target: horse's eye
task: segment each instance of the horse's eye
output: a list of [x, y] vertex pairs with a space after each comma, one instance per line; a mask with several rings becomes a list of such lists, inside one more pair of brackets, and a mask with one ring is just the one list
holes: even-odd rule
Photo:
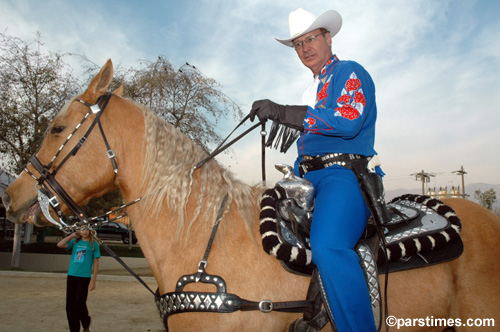
[[51, 134], [58, 134], [62, 132], [63, 130], [64, 132], [65, 126], [55, 126], [51, 128]]

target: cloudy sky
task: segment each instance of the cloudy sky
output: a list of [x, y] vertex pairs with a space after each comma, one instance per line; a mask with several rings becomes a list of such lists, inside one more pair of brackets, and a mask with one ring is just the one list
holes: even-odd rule
[[[41, 34], [47, 50], [84, 55], [101, 66], [110, 57], [116, 66], [137, 66], [139, 59], [155, 60], [159, 55], [164, 55], [177, 67], [186, 62], [193, 64], [204, 74], [218, 81], [226, 93], [247, 112], [254, 100], [268, 98], [280, 103], [298, 104], [303, 91], [312, 79], [311, 73], [301, 64], [293, 50], [276, 42], [273, 37], [288, 37], [288, 13], [301, 7], [318, 15], [329, 9], [336, 9], [342, 14], [344, 23], [340, 32], [333, 40], [333, 51], [339, 58], [358, 61], [370, 72], [376, 84], [378, 109], [376, 148], [381, 158], [386, 176], [384, 181], [387, 190], [420, 188], [421, 184], [409, 175], [423, 171], [435, 174], [430, 186], [461, 186], [461, 178], [453, 172], [464, 166], [466, 184], [480, 182], [500, 185], [500, 36], [500, 1], [490, 0], [391, 0], [335, 0], [331, 1], [255, 0], [232, 1], [228, 0], [153, 0], [66, 1], [62, 0], [0, 0], [0, 31], [30, 41], [38, 30]], [[233, 152], [218, 159], [248, 183], [257, 183], [260, 176], [260, 135], [258, 130], [233, 146]], [[271, 182], [280, 177], [272, 165], [279, 162], [292, 164], [296, 153], [294, 148], [284, 156], [273, 150], [267, 153], [267, 173]], [[231, 122], [223, 122], [219, 129], [223, 137], [236, 125]]]

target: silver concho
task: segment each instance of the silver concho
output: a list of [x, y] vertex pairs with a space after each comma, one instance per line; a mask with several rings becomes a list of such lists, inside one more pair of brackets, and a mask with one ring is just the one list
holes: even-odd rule
[[304, 178], [299, 177], [295, 175], [291, 166], [284, 164], [276, 164], [275, 168], [284, 174], [283, 178], [275, 184], [282, 187], [287, 192], [287, 197], [293, 199], [298, 206], [303, 209], [309, 212], [313, 211], [314, 205], [314, 188], [311, 182]]

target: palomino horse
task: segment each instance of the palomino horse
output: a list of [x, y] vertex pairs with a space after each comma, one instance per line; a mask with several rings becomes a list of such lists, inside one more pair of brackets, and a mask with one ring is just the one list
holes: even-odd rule
[[[305, 298], [309, 279], [286, 272], [277, 260], [263, 252], [259, 238], [258, 203], [262, 188], [248, 186], [237, 180], [214, 160], [193, 171], [193, 167], [207, 154], [172, 126], [164, 122], [143, 106], [114, 93], [100, 119], [109, 144], [115, 153], [118, 172], [113, 171], [101, 135], [94, 131], [74, 156], [69, 157], [57, 173], [57, 181], [79, 206], [115, 188], [119, 188], [126, 203], [142, 196], [142, 202], [126, 208], [143, 252], [153, 272], [161, 294], [174, 291], [179, 276], [196, 272], [198, 262], [202, 259], [211, 229], [224, 196], [228, 193], [228, 201], [208, 260], [207, 273], [224, 277], [228, 291], [246, 299], [258, 301], [265, 299], [276, 301], [300, 300]], [[467, 319], [492, 318], [500, 325], [500, 269], [499, 258], [500, 218], [473, 202], [459, 199], [450, 199], [445, 202], [454, 209], [462, 222], [462, 235], [465, 251], [458, 259], [425, 268], [391, 274], [388, 289], [389, 314], [404, 321], [406, 326], [400, 330], [421, 331], [443, 331], [443, 325], [425, 319], [460, 319], [465, 326]], [[169, 317], [170, 331], [288, 331], [289, 325], [300, 315], [280, 312], [239, 311], [231, 314], [211, 313], [180, 313]], [[53, 121], [37, 155], [42, 164], [47, 165], [68, 135], [88, 112], [88, 106], [74, 99], [69, 101]], [[24, 171], [15, 182], [7, 189], [3, 198], [9, 220], [22, 224], [28, 213], [34, 212], [33, 221], [39, 224], [43, 223], [37, 203], [36, 181]], [[91, 105], [106, 92], [114, 73], [109, 59], [84, 93], [77, 98]], [[51, 169], [56, 169], [89, 126], [85, 121], [51, 165]], [[213, 285], [196, 283], [187, 286], [194, 291], [214, 291]], [[30, 163], [26, 168], [35, 175], [40, 175]], [[455, 331], [469, 331], [475, 328], [455, 327]], [[63, 204], [62, 211], [68, 213], [68, 207]], [[487, 331], [484, 327], [475, 330]]]

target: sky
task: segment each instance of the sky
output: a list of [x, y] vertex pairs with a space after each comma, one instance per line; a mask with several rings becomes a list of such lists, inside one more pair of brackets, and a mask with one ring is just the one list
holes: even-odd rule
[[[274, 37], [288, 38], [288, 14], [300, 7], [318, 15], [331, 8], [339, 11], [343, 18], [343, 25], [338, 35], [333, 38], [332, 51], [342, 60], [355, 60], [365, 67], [375, 81], [378, 112], [375, 147], [382, 162], [385, 190], [421, 188], [421, 182], [411, 175], [423, 171], [434, 175], [427, 187], [461, 186], [461, 177], [455, 172], [463, 166], [466, 173], [464, 184], [483, 182], [500, 186], [500, 31], [500, 0], [334, 0], [330, 1], [258, 0], [182, 0], [115, 0], [103, 1], [45, 0], [0, 0], [0, 32], [26, 40], [34, 40], [36, 32], [40, 32], [46, 49], [50, 51], [83, 55], [101, 67], [110, 57], [115, 67], [136, 67], [141, 59], [154, 61], [159, 55], [164, 55], [177, 67], [188, 62], [221, 84], [221, 90], [248, 113], [254, 100], [267, 99], [284, 104], [301, 104], [301, 94], [313, 79], [310, 71], [302, 65], [294, 50], [275, 41]], [[233, 146], [230, 153], [218, 157], [219, 162], [234, 172], [236, 177], [250, 184], [260, 182], [260, 130], [255, 130]], [[276, 163], [293, 164], [297, 150], [293, 146], [286, 155], [272, 149], [266, 152], [267, 183], [271, 185], [282, 176], [273, 168]], [[231, 118], [219, 124], [218, 131], [224, 138], [236, 124]]]

